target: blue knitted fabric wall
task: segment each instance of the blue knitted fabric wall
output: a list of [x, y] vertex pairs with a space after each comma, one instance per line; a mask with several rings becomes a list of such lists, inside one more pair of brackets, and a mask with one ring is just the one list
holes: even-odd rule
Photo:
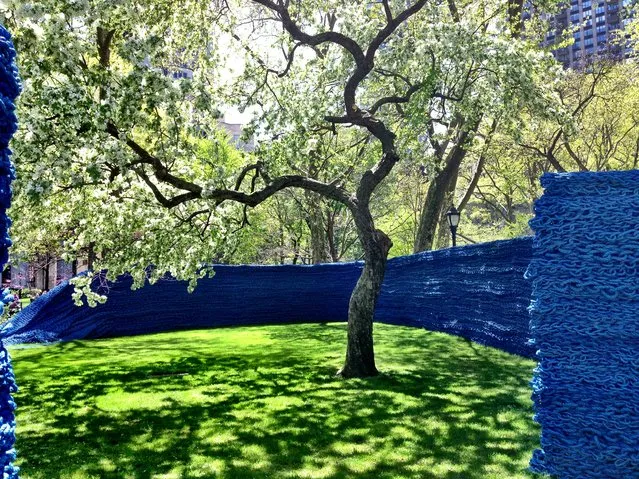
[[[17, 128], [17, 121], [15, 113], [15, 100], [19, 94], [21, 87], [15, 62], [16, 53], [8, 31], [0, 25], [0, 271], [8, 261], [8, 249], [11, 244], [8, 234], [10, 221], [6, 214], [11, 202], [11, 189], [10, 184], [14, 176], [14, 172], [10, 157], [9, 142]], [[15, 442], [15, 420], [14, 416], [15, 404], [11, 395], [17, 390], [9, 356], [0, 340], [0, 469], [3, 479], [13, 479], [18, 477], [18, 469], [12, 465], [16, 454], [13, 447]], [[0, 313], [3, 306], [8, 300], [7, 294], [3, 293], [0, 299]]]
[[[215, 278], [201, 280], [193, 293], [188, 295], [185, 283], [167, 279], [135, 291], [130, 290], [131, 279], [123, 278], [109, 285], [107, 302], [94, 308], [74, 306], [71, 298], [72, 286], [63, 283], [20, 313], [2, 333], [7, 343], [38, 342], [110, 337], [184, 329], [257, 324], [346, 321], [349, 298], [362, 268], [362, 263], [339, 263], [308, 266], [215, 266]], [[528, 343], [530, 284], [523, 278], [532, 254], [531, 237], [424, 253], [391, 259], [376, 310], [376, 320], [384, 323], [413, 326], [451, 333], [514, 353], [532, 357], [535, 351]]]
[[531, 462], [533, 471], [554, 474], [563, 479], [623, 479], [639, 478], [639, 171], [622, 172], [553, 174], [541, 177], [545, 193], [536, 204], [536, 218], [530, 223], [535, 231], [533, 259], [527, 275], [533, 280], [531, 332], [538, 354], [539, 363], [533, 383], [536, 419], [542, 426], [541, 450], [536, 451]]

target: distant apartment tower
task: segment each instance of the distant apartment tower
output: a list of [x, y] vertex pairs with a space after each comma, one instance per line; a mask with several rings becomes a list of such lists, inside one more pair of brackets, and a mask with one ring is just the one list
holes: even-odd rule
[[562, 38], [562, 34], [568, 29], [573, 30], [574, 44], [554, 50], [553, 53], [558, 61], [566, 67], [579, 68], [587, 65], [597, 58], [621, 59], [628, 54], [629, 49], [624, 45], [623, 36], [623, 30], [629, 16], [629, 7], [634, 0], [570, 0], [569, 5], [566, 1], [566, 8], [551, 19], [551, 27], [543, 42], [544, 46], [551, 46], [558, 43]]

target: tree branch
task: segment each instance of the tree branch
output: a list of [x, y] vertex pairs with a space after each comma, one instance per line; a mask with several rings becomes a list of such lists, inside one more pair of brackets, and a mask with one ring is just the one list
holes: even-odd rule
[[[295, 187], [316, 192], [342, 203], [351, 208], [354, 204], [350, 194], [344, 189], [336, 185], [324, 183], [301, 175], [284, 175], [271, 180], [262, 168], [261, 161], [254, 166], [267, 183], [263, 189], [252, 192], [248, 194], [240, 191], [227, 189], [214, 189], [205, 193], [201, 186], [189, 181], [171, 174], [158, 158], [152, 155], [134, 140], [127, 138], [124, 143], [141, 159], [138, 163], [150, 165], [156, 178], [160, 181], [187, 192], [171, 198], [164, 196], [156, 185], [140, 167], [135, 170], [149, 187], [157, 199], [164, 207], [171, 208], [194, 199], [208, 199], [216, 201], [217, 206], [228, 199], [253, 207], [258, 205], [278, 192], [289, 187]], [[115, 138], [120, 140], [120, 135], [115, 125], [109, 124], [106, 131]], [[245, 176], [252, 168], [247, 167], [242, 172]], [[236, 185], [241, 185], [240, 177]]]
[[382, 98], [375, 102], [372, 107], [368, 110], [370, 114], [375, 114], [383, 105], [390, 104], [399, 104], [408, 103], [413, 95], [422, 88], [425, 84], [423, 81], [418, 83], [410, 86], [407, 91], [403, 96], [390, 96]]
[[489, 131], [486, 137], [484, 147], [481, 153], [471, 180], [469, 185], [458, 207], [459, 212], [463, 210], [471, 198], [476, 187], [483, 172], [484, 166], [486, 159], [486, 153], [491, 141], [497, 126], [497, 120], [493, 120]]
[[360, 46], [352, 39], [338, 32], [332, 31], [327, 31], [312, 35], [303, 32], [300, 28], [291, 18], [286, 4], [281, 2], [276, 3], [270, 0], [253, 0], [253, 2], [263, 6], [277, 14], [281, 23], [284, 28], [291, 36], [294, 39], [301, 43], [312, 46], [317, 46], [327, 42], [339, 45], [345, 49], [351, 54], [357, 65], [363, 64], [365, 61], [364, 53]]

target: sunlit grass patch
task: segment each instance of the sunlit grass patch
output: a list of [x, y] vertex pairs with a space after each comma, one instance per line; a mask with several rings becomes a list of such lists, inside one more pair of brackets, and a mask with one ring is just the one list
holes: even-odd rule
[[21, 390], [18, 395], [18, 447], [23, 479], [156, 478], [479, 478], [512, 479], [533, 477], [526, 470], [528, 460], [538, 441], [538, 430], [533, 422], [528, 382], [532, 374], [533, 362], [456, 338], [416, 329], [376, 325], [377, 360], [382, 374], [373, 379], [344, 381], [334, 376], [344, 356], [345, 325], [298, 325], [223, 329], [174, 333], [11, 349]]

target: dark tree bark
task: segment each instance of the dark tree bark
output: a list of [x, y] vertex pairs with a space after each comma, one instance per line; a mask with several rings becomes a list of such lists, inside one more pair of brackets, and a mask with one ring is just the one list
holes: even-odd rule
[[328, 243], [328, 247], [330, 256], [332, 262], [338, 262], [340, 259], [340, 254], [336, 240], [335, 233], [335, 225], [337, 214], [336, 210], [332, 209], [332, 210], [327, 211], [326, 226], [326, 235]]
[[484, 146], [477, 163], [469, 184], [457, 208], [461, 212], [466, 206], [471, 199], [481, 177], [484, 171], [484, 166], [486, 162], [488, 150], [498, 125], [498, 121], [494, 119], [486, 136]]
[[311, 192], [306, 192], [307, 214], [306, 222], [309, 229], [310, 235], [311, 261], [314, 264], [330, 262], [328, 239], [327, 238], [327, 232], [325, 228], [321, 197], [315, 193]]
[[93, 271], [95, 259], [96, 259], [96, 254], [94, 246], [96, 244], [92, 241], [89, 245], [87, 253], [87, 258], [88, 262], [87, 267], [88, 271]]
[[339, 252], [337, 247], [335, 235], [335, 216], [329, 212], [327, 219], [326, 232], [328, 243], [329, 252], [332, 262], [338, 262], [340, 258]]
[[43, 290], [47, 291], [49, 290], [50, 274], [50, 257], [48, 253], [45, 256], [44, 280], [44, 286]]
[[509, 0], [508, 5], [508, 17], [511, 29], [511, 34], [513, 38], [519, 38], [521, 34], [523, 27], [523, 0]]
[[460, 135], [456, 145], [452, 149], [449, 155], [445, 167], [434, 177], [429, 186], [421, 215], [417, 236], [414, 247], [415, 253], [432, 249], [435, 238], [438, 223], [440, 219], [451, 183], [458, 175], [459, 168], [465, 156], [467, 151], [464, 145], [469, 133], [465, 132]]
[[374, 376], [378, 374], [375, 362], [373, 343], [373, 322], [375, 305], [379, 295], [385, 274], [388, 253], [392, 245], [390, 238], [383, 232], [376, 229], [370, 212], [367, 207], [353, 210], [360, 240], [365, 252], [364, 268], [349, 301], [347, 350], [345, 363], [339, 374], [345, 378]]

